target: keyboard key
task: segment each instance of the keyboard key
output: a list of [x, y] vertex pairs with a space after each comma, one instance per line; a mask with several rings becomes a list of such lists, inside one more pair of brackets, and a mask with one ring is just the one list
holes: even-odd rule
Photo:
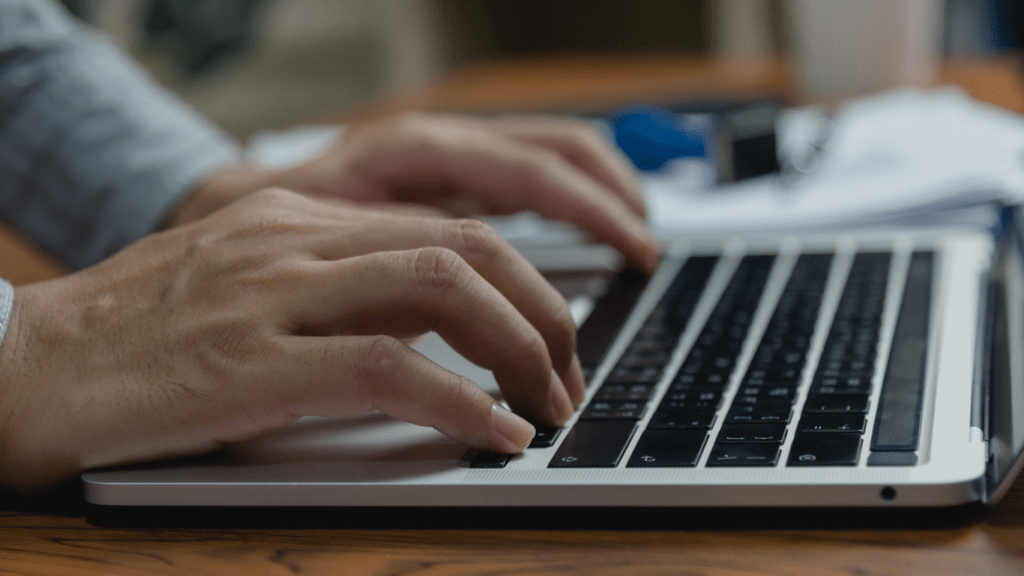
[[707, 434], [705, 430], [683, 429], [676, 430], [660, 429], [648, 429], [641, 437], [628, 462], [626, 467], [695, 467], [706, 440]]
[[[713, 410], [719, 407], [720, 403], [720, 393], [715, 393], [710, 393], [690, 394], [691, 398], [681, 399], [683, 400], [675, 399], [669, 396], [681, 396], [686, 395], [681, 393], [668, 396], [664, 399], [659, 406], [659, 411], [696, 410]], [[708, 399], [701, 399], [706, 396]]]
[[595, 395], [594, 400], [620, 402], [630, 401], [637, 402], [645, 402], [650, 396], [653, 390], [653, 385], [645, 384], [605, 384], [599, 389]]
[[784, 441], [786, 433], [786, 424], [724, 424], [719, 431], [717, 438], [717, 443], [759, 443], [763, 442], [780, 444]]
[[832, 434], [802, 433], [798, 432], [794, 438], [790, 451], [787, 466], [851, 466], [857, 464], [861, 443], [861, 436], [857, 434], [836, 433]]
[[646, 410], [646, 402], [622, 402], [592, 401], [580, 416], [579, 420], [638, 420], [643, 417]]
[[803, 409], [803, 413], [867, 413], [869, 405], [869, 396], [866, 394], [833, 394], [831, 395], [817, 395], [808, 397]]
[[558, 427], [543, 425], [535, 425], [536, 433], [528, 448], [544, 448], [552, 446], [562, 430], [562, 428]]
[[726, 421], [732, 423], [765, 423], [788, 422], [791, 416], [792, 410], [789, 405], [781, 404], [765, 404], [761, 405], [736, 405], [731, 408], [727, 416]]
[[863, 433], [865, 426], [865, 418], [864, 414], [842, 413], [812, 413], [802, 415], [797, 427], [798, 432], [830, 433], [835, 432], [850, 432]]
[[576, 423], [568, 433], [549, 464], [549, 468], [568, 468], [613, 467], [617, 466], [634, 432], [635, 424], [634, 420], [613, 420], [609, 421], [581, 421]]
[[734, 405], [749, 404], [792, 404], [796, 393], [796, 389], [795, 385], [786, 386], [784, 385], [767, 385], [763, 386], [745, 386], [741, 387], [734, 401]]
[[606, 383], [615, 384], [630, 384], [639, 383], [654, 384], [658, 382], [661, 375], [662, 367], [658, 366], [639, 367], [617, 366], [607, 378]]
[[[711, 404], [716, 408], [722, 394], [720, 390], [705, 390], [691, 391], [687, 390], [679, 391], [671, 390], [664, 397], [661, 408], [671, 409], [676, 407], [671, 403], [680, 402], [688, 402], [698, 401]], [[683, 409], [687, 406], [681, 406]]]
[[869, 394], [873, 387], [870, 379], [863, 378], [844, 380], [833, 378], [816, 378], [812, 382], [810, 392], [812, 394]]
[[916, 466], [918, 462], [918, 457], [915, 452], [905, 451], [892, 451], [884, 452], [871, 452], [868, 457], [867, 462], [867, 466]]
[[778, 445], [769, 443], [751, 444], [724, 444], [718, 443], [713, 447], [706, 465], [710, 467], [749, 467], [754, 466], [769, 467], [777, 465], [780, 449]]
[[492, 452], [480, 451], [473, 459], [470, 464], [470, 468], [504, 468], [514, 455], [510, 454], [505, 454]]
[[688, 428], [703, 429], [709, 429], [713, 424], [715, 420], [715, 410], [659, 410], [652, 417], [648, 425], [648, 429], [684, 429]]

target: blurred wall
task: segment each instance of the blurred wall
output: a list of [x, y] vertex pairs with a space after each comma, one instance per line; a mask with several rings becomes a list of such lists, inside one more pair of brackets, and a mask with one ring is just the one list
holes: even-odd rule
[[[452, 69], [482, 60], [554, 52], [588, 52], [649, 51], [751, 55], [778, 48], [777, 0], [682, 0], [675, 2], [626, 2], [611, 0], [63, 0], [84, 17], [115, 36], [160, 79], [229, 131], [243, 138], [258, 129], [311, 121], [328, 113], [391, 92], [418, 86]], [[214, 37], [235, 34], [241, 41], [205, 59], [174, 34], [153, 32], [154, 6], [163, 17], [185, 21], [188, 34]]]
[[307, 122], [329, 113], [375, 96], [381, 83], [379, 42], [373, 22], [376, 12], [373, 0], [272, 0], [262, 3], [245, 43], [198, 72], [189, 72], [182, 66], [180, 48], [168, 41], [156, 39], [146, 33], [144, 23], [150, 4], [148, 0], [100, 0], [91, 2], [85, 14], [93, 23], [115, 36], [164, 83], [229, 131], [242, 138], [263, 127], [283, 127], [299, 122]]

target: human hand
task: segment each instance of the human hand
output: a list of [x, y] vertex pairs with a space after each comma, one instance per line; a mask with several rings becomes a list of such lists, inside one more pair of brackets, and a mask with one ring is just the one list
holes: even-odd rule
[[302, 415], [351, 416], [378, 409], [394, 417], [435, 428], [454, 439], [477, 448], [506, 452], [521, 451], [535, 433], [531, 424], [501, 407], [474, 383], [440, 368], [404, 344], [401, 340], [434, 330], [467, 358], [492, 370], [510, 407], [534, 421], [562, 425], [583, 396], [584, 382], [575, 353], [575, 329], [566, 303], [541, 276], [489, 227], [478, 221], [384, 214], [339, 202], [327, 204], [277, 189], [254, 193], [204, 219], [148, 237], [94, 267], [55, 280], [17, 287], [12, 319], [0, 350], [0, 485], [27, 491], [69, 478], [83, 469], [205, 452], [285, 424]]
[[[253, 170], [240, 177], [224, 179], [235, 190], [278, 186], [310, 194], [367, 203], [411, 202], [434, 206], [456, 215], [506, 214], [529, 209], [547, 217], [571, 222], [622, 252], [631, 264], [651, 272], [658, 263], [658, 245], [644, 223], [645, 210], [642, 196], [628, 164], [589, 123], [575, 120], [537, 117], [504, 117], [489, 119], [462, 116], [409, 113], [396, 117], [350, 126], [327, 152], [307, 162], [281, 172]], [[207, 194], [215, 194], [225, 186], [215, 186]], [[228, 193], [227, 199], [234, 199], [238, 193]], [[214, 208], [225, 202], [208, 202]]]

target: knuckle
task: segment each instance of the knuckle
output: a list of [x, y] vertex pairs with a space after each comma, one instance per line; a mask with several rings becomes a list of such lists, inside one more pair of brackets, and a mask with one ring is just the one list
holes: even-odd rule
[[296, 193], [283, 188], [268, 187], [256, 190], [247, 196], [246, 200], [258, 206], [263, 206], [278, 207], [288, 205], [302, 197]]
[[459, 252], [470, 256], [487, 258], [498, 254], [506, 244], [504, 240], [493, 227], [478, 219], [462, 219], [450, 222], [454, 228], [456, 237], [455, 242], [459, 248]]
[[459, 286], [463, 281], [466, 263], [458, 253], [450, 249], [438, 247], [428, 247], [416, 250], [412, 258], [413, 278], [417, 284], [424, 287], [440, 290], [447, 290]]
[[402, 343], [394, 337], [383, 335], [378, 335], [373, 337], [367, 342], [365, 351], [362, 355], [361, 371], [365, 375], [373, 379], [385, 374], [394, 372], [399, 362], [403, 348]]
[[223, 324], [218, 324], [210, 335], [209, 346], [204, 347], [204, 353], [200, 361], [206, 373], [221, 376], [236, 374], [239, 370], [255, 361], [275, 356], [274, 347], [270, 338], [265, 337], [259, 325], [246, 319], [237, 319]]
[[551, 366], [549, 351], [547, 344], [541, 335], [535, 330], [530, 330], [523, 333], [523, 342], [524, 352], [533, 358], [536, 366], [546, 367], [544, 373], [550, 372]]
[[570, 352], [575, 350], [576, 346], [576, 325], [567, 302], [561, 300], [555, 307], [551, 315], [551, 321], [555, 328], [566, 340], [567, 348]]
[[521, 175], [527, 182], [546, 181], [552, 180], [554, 176], [561, 168], [564, 163], [564, 161], [558, 153], [550, 150], [538, 148], [534, 148], [522, 154], [520, 163], [521, 169]]

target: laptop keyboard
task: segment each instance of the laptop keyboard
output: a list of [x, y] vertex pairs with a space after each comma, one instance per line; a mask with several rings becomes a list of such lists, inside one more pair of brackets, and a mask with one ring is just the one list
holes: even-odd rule
[[717, 257], [694, 257], [687, 261], [640, 328], [609, 375], [581, 414], [578, 422], [569, 432], [551, 463], [551, 467], [616, 467], [633, 434], [636, 421], [644, 416], [651, 396], [663, 373], [717, 262]]
[[[670, 376], [665, 372], [720, 259], [715, 256], [694, 256], [684, 263], [566, 435], [547, 465], [551, 468], [615, 468], [624, 462], [627, 468], [697, 467], [701, 462], [707, 467], [854, 466], [860, 461], [873, 397], [878, 398], [867, 465], [912, 465], [916, 462], [928, 334], [933, 252], [916, 252], [911, 257], [892, 344], [880, 393], [873, 396], [880, 333], [893, 256], [891, 252], [860, 252], [854, 257], [818, 357], [810, 355], [834, 256], [828, 253], [801, 254], [796, 260], [764, 330], [755, 343], [749, 333], [777, 258], [773, 255], [747, 255], [741, 259], [678, 368]], [[589, 343], [595, 326], [601, 326], [600, 343], [581, 355], [588, 381], [646, 286], [646, 280], [634, 273], [614, 280], [580, 331], [580, 341]], [[503, 467], [511, 456], [479, 453], [472, 467]], [[560, 431], [543, 427], [531, 447], [553, 446]], [[733, 374], [746, 346], [756, 346], [741, 376]], [[806, 370], [814, 370], [808, 386], [803, 386]], [[658, 386], [667, 379], [667, 388], [658, 400]], [[627, 449], [636, 434], [640, 436], [631, 452]], [[790, 434], [788, 457], [782, 451]]]

